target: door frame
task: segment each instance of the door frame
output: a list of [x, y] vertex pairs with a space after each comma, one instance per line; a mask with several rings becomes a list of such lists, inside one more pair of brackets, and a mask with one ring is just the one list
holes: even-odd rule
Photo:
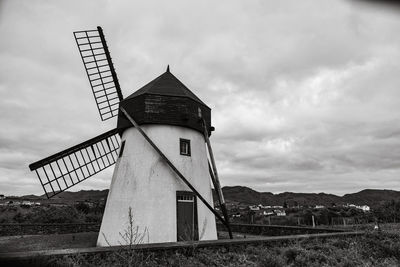
[[194, 202], [193, 202], [194, 222], [194, 230], [193, 228], [194, 233], [194, 237], [193, 241], [197, 241], [199, 240], [198, 225], [198, 219], [197, 202], [197, 198], [196, 194], [190, 191], [176, 191], [176, 223], [177, 237], [177, 241], [179, 241], [178, 224], [178, 196], [193, 196]]

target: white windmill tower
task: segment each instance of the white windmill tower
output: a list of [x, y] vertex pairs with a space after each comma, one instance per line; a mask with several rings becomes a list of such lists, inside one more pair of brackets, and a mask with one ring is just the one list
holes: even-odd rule
[[[215, 216], [226, 225], [231, 235], [224, 201], [208, 137], [213, 129], [211, 125], [211, 110], [205, 104], [171, 73], [168, 67], [166, 72], [124, 99], [119, 84], [102, 30], [99, 26], [96, 30], [74, 32], [75, 37], [102, 120], [108, 119], [118, 115], [118, 120], [116, 128], [75, 146], [34, 163], [28, 167], [36, 172], [48, 198], [60, 193], [116, 163], [98, 239], [97, 246], [117, 245], [121, 244], [121, 234], [127, 226], [129, 210], [133, 213], [135, 226], [141, 229], [147, 229], [146, 242], [152, 243], [188, 240], [210, 240], [217, 239]], [[225, 218], [223, 218], [213, 209], [213, 199], [210, 178], [214, 185]]]

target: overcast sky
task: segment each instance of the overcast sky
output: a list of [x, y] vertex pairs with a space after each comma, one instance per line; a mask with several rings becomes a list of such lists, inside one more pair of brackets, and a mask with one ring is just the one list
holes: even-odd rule
[[[88, 139], [115, 127], [116, 120], [101, 122], [72, 32], [102, 26], [110, 49], [124, 95], [130, 94], [165, 71], [168, 63], [172, 72], [212, 109], [212, 123], [216, 130], [211, 137], [222, 185], [244, 185], [259, 191], [280, 192], [324, 192], [342, 194], [373, 188], [400, 190], [400, 10], [389, 7], [368, 6], [358, 1], [345, 0], [259, 1], [105, 1], [0, 1], [0, 192], [7, 195], [42, 194], [42, 189], [36, 175], [29, 171], [28, 164]], [[71, 190], [108, 188], [111, 180], [112, 168], [82, 183]]]

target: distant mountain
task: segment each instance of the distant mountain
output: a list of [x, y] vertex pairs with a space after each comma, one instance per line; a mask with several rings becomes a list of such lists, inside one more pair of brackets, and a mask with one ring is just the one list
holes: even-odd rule
[[237, 202], [240, 202], [248, 204], [257, 203], [264, 203], [270, 201], [274, 194], [270, 193], [261, 193], [254, 190], [250, 188], [241, 186], [234, 186], [232, 187], [223, 187], [223, 191], [224, 197], [225, 199]]
[[394, 200], [400, 200], [400, 193], [399, 191], [389, 190], [366, 189], [359, 192], [351, 194], [347, 194], [342, 197], [345, 202], [348, 203], [364, 203], [370, 206], [378, 205], [382, 202]]
[[83, 190], [75, 192], [67, 191], [60, 193], [49, 199], [47, 199], [46, 195], [37, 196], [35, 195], [26, 195], [19, 197], [14, 197], [9, 196], [8, 199], [18, 199], [23, 200], [38, 201], [44, 204], [49, 203], [66, 203], [64, 204], [73, 203], [77, 201], [86, 201], [84, 200], [96, 201], [107, 198], [109, 189], [103, 190]]
[[290, 206], [299, 205], [321, 205], [330, 206], [333, 204], [340, 205], [344, 204], [367, 205], [373, 207], [380, 204], [381, 202], [395, 200], [400, 200], [400, 191], [387, 190], [367, 189], [351, 194], [347, 194], [341, 197], [336, 195], [323, 193], [299, 193], [287, 192], [276, 194], [268, 192], [258, 192], [245, 186], [233, 186], [229, 187], [227, 186], [222, 188], [226, 200], [230, 202], [239, 202], [245, 204], [281, 205], [283, 206], [285, 202]]
[[99, 200], [103, 198], [107, 198], [108, 193], [109, 189], [104, 189], [106, 190], [83, 190], [76, 192], [65, 191], [53, 197], [55, 199], [71, 200], [76, 201], [81, 201], [90, 200], [94, 201]]
[[30, 194], [32, 195], [25, 195], [21, 197], [21, 198], [32, 200], [38, 200], [43, 199], [43, 196], [38, 196], [34, 195]]
[[[222, 188], [225, 199], [229, 202], [234, 202], [248, 204], [278, 205], [283, 206], [285, 202], [290, 206], [299, 205], [305, 206], [308, 205], [318, 205], [331, 206], [333, 203], [337, 205], [347, 204], [366, 205], [373, 207], [378, 205], [385, 201], [400, 200], [400, 191], [388, 190], [366, 189], [356, 193], [348, 194], [341, 196], [323, 193], [299, 193], [287, 192], [276, 194], [268, 192], [259, 192], [244, 186], [227, 186]], [[108, 189], [104, 190], [83, 190], [76, 192], [65, 191], [48, 200], [44, 195], [40, 196], [30, 195], [19, 197], [22, 199], [39, 200], [44, 203], [73, 203], [86, 200], [97, 201], [101, 199], [106, 199], [108, 194]], [[216, 195], [214, 190], [214, 199], [216, 199]]]

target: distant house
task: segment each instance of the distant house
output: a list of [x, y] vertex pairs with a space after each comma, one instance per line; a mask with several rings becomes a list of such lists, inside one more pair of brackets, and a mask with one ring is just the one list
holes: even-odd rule
[[367, 205], [360, 205], [348, 204], [343, 206], [348, 207], [359, 209], [365, 212], [369, 212], [370, 211], [370, 207]]
[[367, 205], [364, 205], [360, 206], [356, 206], [357, 209], [360, 209], [364, 211], [365, 212], [369, 212], [370, 211], [370, 207]]
[[249, 206], [249, 209], [252, 211], [259, 211], [260, 209], [261, 208], [255, 205], [252, 206]]
[[264, 210], [262, 214], [262, 215], [266, 216], [270, 216], [275, 214], [273, 213], [275, 212], [271, 211]]
[[5, 195], [1, 194], [0, 195], [0, 200], [4, 200], [5, 199]]
[[277, 216], [286, 216], [286, 212], [283, 210], [274, 210], [274, 212], [276, 215]]
[[33, 202], [24, 200], [23, 202], [22, 200], [21, 206], [29, 207], [33, 205], [34, 203]]

